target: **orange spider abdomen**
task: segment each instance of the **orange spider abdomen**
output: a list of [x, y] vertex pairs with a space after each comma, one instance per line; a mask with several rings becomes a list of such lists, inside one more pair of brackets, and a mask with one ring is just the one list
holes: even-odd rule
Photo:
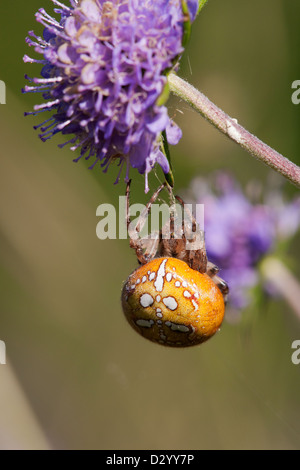
[[182, 347], [196, 345], [205, 341], [215, 334], [222, 324], [225, 310], [223, 295], [210, 277], [206, 274], [202, 274], [192, 269], [184, 262], [175, 258], [166, 257], [155, 259], [135, 270], [128, 278], [123, 288], [122, 297], [122, 304], [125, 315], [131, 326], [144, 337], [154, 342], [169, 346]]

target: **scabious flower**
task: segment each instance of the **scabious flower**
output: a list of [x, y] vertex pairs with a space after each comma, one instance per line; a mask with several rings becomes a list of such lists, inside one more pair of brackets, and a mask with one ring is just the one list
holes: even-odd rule
[[[280, 189], [265, 189], [262, 201], [247, 196], [235, 180], [229, 175], [223, 172], [218, 174], [211, 180], [206, 180], [199, 178], [192, 181], [190, 189], [196, 202], [204, 205], [205, 238], [208, 258], [221, 268], [221, 277], [228, 283], [230, 291], [229, 304], [233, 309], [240, 310], [245, 308], [252, 302], [254, 288], [260, 285], [261, 281], [258, 267], [264, 256], [275, 250], [279, 243], [290, 239], [300, 227], [300, 197], [286, 203]], [[247, 188], [256, 187], [252, 193], [258, 194], [257, 185], [252, 184]], [[269, 295], [276, 293], [269, 290], [264, 286]]]
[[[83, 157], [92, 160], [91, 169], [99, 162], [105, 172], [112, 161], [118, 160], [120, 168], [116, 183], [125, 164], [127, 168], [126, 175], [127, 181], [130, 167], [137, 168], [140, 173], [145, 175], [146, 192], [148, 190], [147, 175], [157, 162], [166, 174], [169, 170], [169, 163], [161, 149], [161, 132], [165, 130], [169, 144], [176, 144], [181, 136], [181, 131], [169, 118], [166, 107], [158, 102], [167, 84], [167, 74], [183, 51], [182, 40], [185, 19], [182, 7], [182, 0], [70, 0], [70, 7], [55, 0], [51, 0], [57, 6], [54, 10], [60, 17], [59, 21], [41, 9], [36, 14], [36, 20], [44, 26], [43, 37], [38, 37], [32, 30], [25, 41], [44, 57], [40, 61], [24, 55], [24, 62], [42, 63], [41, 78], [26, 77], [34, 85], [25, 87], [24, 92], [42, 92], [43, 98], [47, 101], [34, 107], [33, 115], [50, 110], [53, 115], [35, 128], [41, 128], [40, 138], [44, 141], [60, 132], [65, 135], [74, 134], [68, 141], [59, 146], [70, 144], [72, 150], [80, 149], [80, 154], [76, 161]], [[190, 0], [186, 3], [191, 10], [190, 19], [195, 19], [198, 0]]]

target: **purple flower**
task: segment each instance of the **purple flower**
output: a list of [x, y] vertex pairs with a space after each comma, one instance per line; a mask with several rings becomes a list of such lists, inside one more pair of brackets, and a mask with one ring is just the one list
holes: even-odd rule
[[190, 16], [191, 21], [194, 21], [195, 18], [197, 13], [199, 4], [199, 0], [187, 0], [187, 5], [189, 10]]
[[[120, 168], [116, 183], [125, 163], [127, 181], [130, 166], [145, 174], [145, 186], [148, 191], [147, 175], [157, 162], [166, 174], [169, 170], [169, 163], [161, 149], [161, 132], [166, 131], [169, 143], [176, 144], [181, 136], [181, 130], [169, 119], [166, 106], [156, 104], [167, 84], [166, 74], [172, 67], [183, 50], [182, 41], [184, 21], [181, 0], [159, 0], [143, 2], [136, 0], [70, 0], [70, 8], [55, 0], [51, 1], [58, 7], [54, 11], [60, 15], [59, 21], [40, 8], [35, 18], [45, 27], [42, 38], [30, 31], [26, 42], [44, 57], [40, 61], [24, 56], [24, 62], [42, 63], [41, 78], [27, 78], [34, 85], [25, 87], [24, 92], [41, 92], [45, 102], [34, 107], [33, 115], [50, 110], [53, 116], [35, 127], [41, 129], [40, 137], [44, 142], [59, 132], [65, 135], [74, 134], [68, 141], [59, 146], [70, 144], [72, 150], [81, 149], [77, 161], [82, 157], [93, 160], [90, 169], [99, 162], [105, 173], [112, 161], [118, 160]], [[190, 0], [192, 19], [195, 15], [197, 1]]]
[[258, 265], [264, 256], [275, 250], [279, 242], [291, 238], [300, 227], [300, 197], [288, 202], [284, 201], [282, 193], [279, 189], [264, 191], [263, 202], [251, 201], [232, 177], [225, 173], [219, 173], [210, 183], [201, 179], [196, 179], [191, 183], [191, 188], [197, 203], [204, 203], [205, 230], [206, 248], [209, 259], [221, 268], [221, 276], [229, 284], [230, 292], [229, 302], [231, 306], [237, 309], [242, 309], [248, 306], [252, 300], [252, 289], [260, 284]]

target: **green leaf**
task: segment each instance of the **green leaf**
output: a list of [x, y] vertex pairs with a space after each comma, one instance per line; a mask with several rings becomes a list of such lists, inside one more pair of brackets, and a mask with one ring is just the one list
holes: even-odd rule
[[209, 0], [200, 0], [198, 8], [197, 16], [198, 15], [207, 2]]

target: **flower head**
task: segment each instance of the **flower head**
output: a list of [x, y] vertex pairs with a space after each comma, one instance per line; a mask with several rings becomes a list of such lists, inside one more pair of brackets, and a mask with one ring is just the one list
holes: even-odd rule
[[[44, 8], [38, 11], [35, 18], [45, 27], [42, 38], [30, 31], [26, 42], [44, 57], [40, 61], [24, 56], [24, 62], [38, 62], [42, 64], [41, 78], [27, 78], [34, 85], [25, 87], [24, 92], [42, 92], [45, 103], [34, 106], [34, 114], [50, 110], [54, 115], [35, 128], [41, 128], [40, 138], [45, 141], [60, 132], [65, 135], [74, 134], [63, 146], [69, 142], [72, 150], [80, 149], [80, 156], [73, 161], [77, 161], [82, 157], [92, 160], [91, 169], [99, 162], [106, 172], [111, 162], [117, 159], [121, 167], [117, 180], [125, 163], [127, 168], [126, 175], [127, 180], [130, 166], [146, 176], [146, 190], [148, 189], [147, 174], [157, 162], [166, 174], [169, 170], [169, 162], [160, 148], [160, 134], [165, 130], [170, 144], [177, 143], [181, 136], [181, 131], [169, 118], [166, 107], [158, 104], [158, 100], [165, 88], [167, 81], [166, 75], [182, 51], [182, 40], [184, 19], [181, 0], [158, 0], [152, 1], [126, 0], [70, 0], [70, 7], [55, 0], [51, 1], [58, 7], [54, 11], [60, 15], [59, 21], [45, 12]], [[197, 1], [189, 0], [192, 9], [191, 20], [195, 15]]]
[[[194, 180], [191, 185], [192, 192], [198, 203], [204, 204], [205, 232], [206, 246], [208, 258], [221, 268], [221, 276], [229, 284], [230, 292], [230, 305], [237, 309], [242, 309], [249, 305], [252, 300], [253, 288], [260, 284], [258, 266], [260, 261], [268, 254], [275, 249], [279, 242], [291, 238], [300, 227], [300, 197], [289, 202], [284, 201], [282, 193], [279, 189], [264, 191], [262, 202], [254, 201], [244, 193], [236, 181], [226, 173], [219, 173], [211, 182], [199, 178]], [[258, 192], [256, 183], [256, 196]]]

